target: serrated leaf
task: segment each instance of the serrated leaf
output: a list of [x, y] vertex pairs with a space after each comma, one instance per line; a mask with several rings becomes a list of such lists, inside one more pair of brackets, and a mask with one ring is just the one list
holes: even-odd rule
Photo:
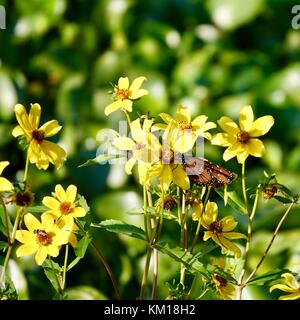
[[78, 204], [88, 213], [90, 211], [90, 207], [89, 207], [85, 198], [85, 197], [79, 194], [78, 195]]
[[92, 239], [92, 237], [88, 234], [86, 234], [77, 244], [74, 251], [75, 251], [76, 257], [68, 266], [67, 269], [68, 272], [70, 270], [84, 257], [90, 243], [91, 243]]
[[145, 234], [144, 230], [140, 228], [130, 224], [128, 224], [122, 221], [116, 220], [105, 220], [99, 223], [92, 223], [91, 226], [94, 227], [103, 228], [108, 231], [120, 234], [124, 234], [138, 239], [145, 240]]
[[[125, 214], [132, 215], [144, 215], [144, 211], [143, 208], [134, 208], [125, 212], [127, 213]], [[164, 210], [163, 215], [164, 218], [170, 220], [178, 220], [178, 217], [172, 212], [168, 212], [168, 210]], [[154, 207], [150, 207], [148, 208], [147, 209], [147, 216], [152, 217], [156, 217], [159, 215], [156, 213], [156, 209]]]
[[284, 270], [277, 269], [275, 270], [274, 270], [253, 278], [248, 282], [248, 285], [257, 285], [259, 286], [264, 285], [268, 282], [269, 282], [280, 279], [282, 273], [289, 272], [291, 272], [290, 271], [286, 269]]
[[93, 165], [98, 164], [104, 164], [108, 161], [113, 159], [122, 158], [124, 157], [124, 155], [116, 154], [110, 154], [104, 155], [106, 154], [102, 154], [96, 157], [97, 158], [87, 160], [86, 162], [78, 166], [79, 168]]
[[44, 270], [44, 272], [46, 276], [56, 291], [59, 292], [60, 290], [57, 283], [56, 276], [59, 278], [57, 279], [59, 279], [61, 271], [61, 268], [58, 263], [52, 262], [53, 266], [53, 269], [49, 260], [47, 259], [46, 259], [43, 264], [42, 266]]
[[[245, 207], [243, 202], [234, 190], [230, 190], [232, 191], [227, 191], [228, 200], [227, 203], [234, 209], [241, 213], [246, 214], [247, 214], [247, 212], [246, 207]], [[224, 190], [220, 189], [215, 189], [215, 190], [224, 200]]]
[[18, 295], [16, 290], [14, 284], [11, 279], [8, 275], [5, 275], [5, 284], [2, 288], [2, 286], [0, 286], [0, 300], [16, 300], [18, 299]]

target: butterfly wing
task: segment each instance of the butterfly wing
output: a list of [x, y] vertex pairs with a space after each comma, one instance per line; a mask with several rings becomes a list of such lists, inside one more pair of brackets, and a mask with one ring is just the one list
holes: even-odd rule
[[235, 179], [236, 175], [228, 170], [218, 165], [212, 163], [204, 159], [187, 156], [189, 157], [183, 156], [183, 166], [186, 172], [189, 177], [191, 184], [196, 184], [202, 186], [210, 186], [213, 188], [218, 188], [231, 183]]

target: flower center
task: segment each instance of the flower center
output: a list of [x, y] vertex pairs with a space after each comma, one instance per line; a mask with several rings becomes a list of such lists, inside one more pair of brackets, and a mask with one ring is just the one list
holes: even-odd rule
[[71, 203], [69, 202], [63, 202], [62, 204], [61, 202], [59, 209], [62, 215], [67, 215], [71, 213], [72, 213], [73, 209], [71, 206]]
[[15, 198], [15, 203], [19, 206], [23, 207], [27, 207], [31, 205], [34, 201], [34, 194], [32, 192], [28, 191], [23, 191], [25, 192], [20, 192], [16, 193]]
[[210, 224], [210, 228], [209, 230], [213, 232], [215, 234], [221, 234], [222, 232], [223, 227], [222, 222], [215, 221]]
[[45, 132], [42, 130], [36, 130], [38, 129], [32, 131], [32, 139], [36, 140], [39, 144], [43, 141], [45, 136]]
[[190, 123], [188, 123], [184, 121], [180, 121], [179, 124], [179, 129], [181, 130], [185, 130], [192, 129], [192, 124]]
[[47, 233], [47, 232], [43, 230], [35, 229], [34, 232], [35, 235], [36, 233], [36, 239], [37, 243], [43, 246], [48, 246], [52, 241], [52, 236], [48, 234]]
[[243, 144], [247, 144], [248, 140], [249, 142], [250, 137], [248, 132], [244, 131], [240, 131], [237, 135], [237, 138], [238, 142], [242, 143]]
[[117, 100], [122, 100], [129, 99], [129, 98], [131, 95], [131, 91], [127, 89], [117, 89], [116, 96], [117, 96]]
[[265, 199], [269, 199], [273, 197], [277, 192], [278, 190], [276, 186], [274, 185], [268, 185], [263, 188], [263, 196]]
[[145, 148], [147, 146], [143, 143], [136, 143], [134, 147], [134, 150], [140, 150]]
[[224, 288], [224, 286], [225, 288], [227, 284], [227, 280], [222, 277], [218, 275], [215, 275], [215, 279], [217, 280], [219, 284], [218, 287]]
[[174, 159], [174, 151], [170, 150], [172, 149], [166, 149], [168, 150], [163, 150], [161, 156], [163, 164], [168, 164], [173, 163]]

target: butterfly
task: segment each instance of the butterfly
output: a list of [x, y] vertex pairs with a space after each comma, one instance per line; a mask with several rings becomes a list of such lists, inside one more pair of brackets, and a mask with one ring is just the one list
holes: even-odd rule
[[185, 171], [189, 178], [191, 184], [196, 184], [200, 186], [210, 186], [213, 188], [219, 188], [231, 183], [234, 179], [238, 176], [227, 169], [226, 169], [218, 165], [212, 163], [207, 160], [190, 156], [186, 156], [182, 155], [182, 161], [183, 167]]

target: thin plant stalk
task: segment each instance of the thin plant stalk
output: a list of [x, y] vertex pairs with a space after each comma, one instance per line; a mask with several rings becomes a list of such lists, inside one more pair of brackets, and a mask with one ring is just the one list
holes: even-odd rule
[[62, 287], [62, 291], [66, 290], [65, 289], [66, 283], [66, 278], [67, 268], [68, 258], [69, 246], [67, 243], [65, 250], [65, 256], [64, 261], [63, 272]]
[[5, 227], [7, 235], [7, 242], [9, 247], [11, 243], [11, 241], [9, 226], [9, 218], [8, 213], [6, 207], [6, 206], [2, 197], [1, 195], [0, 197], [0, 202], [3, 208], [4, 218]]

